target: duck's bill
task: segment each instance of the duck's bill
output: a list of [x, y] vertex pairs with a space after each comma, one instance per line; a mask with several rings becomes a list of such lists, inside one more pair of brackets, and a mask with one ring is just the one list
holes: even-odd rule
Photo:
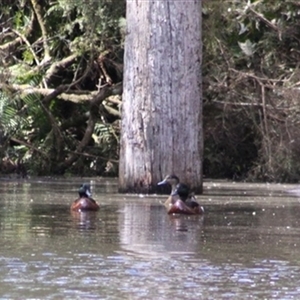
[[157, 185], [163, 185], [167, 183], [164, 179], [163, 181], [158, 182]]
[[93, 195], [92, 194], [90, 190], [86, 190], [86, 194], [89, 198]]

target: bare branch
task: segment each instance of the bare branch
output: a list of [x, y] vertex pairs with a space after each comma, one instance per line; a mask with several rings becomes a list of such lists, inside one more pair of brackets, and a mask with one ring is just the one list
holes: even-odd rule
[[248, 7], [251, 12], [263, 22], [268, 26], [274, 30], [278, 32], [280, 31], [278, 27], [273, 24], [273, 23], [268, 20], [261, 14], [255, 11], [252, 7]]
[[[40, 94], [46, 97], [41, 101], [45, 103], [50, 101], [56, 97], [63, 100], [78, 103], [82, 102], [91, 101], [96, 98], [99, 93], [98, 91], [89, 92], [89, 91], [80, 92], [76, 91], [72, 91], [70, 88], [74, 85], [62, 85], [55, 89], [45, 88], [39, 88], [33, 87], [27, 84], [21, 85], [14, 84], [8, 85], [4, 83], [0, 83], [0, 89], [4, 89], [8, 90], [13, 93], [18, 92], [22, 93], [23, 95], [36, 94]], [[122, 83], [120, 83], [115, 85], [111, 86], [111, 90], [110, 95], [122, 95]], [[107, 101], [116, 104], [121, 104], [121, 101], [117, 101], [116, 99], [109, 99], [108, 97]], [[66, 90], [69, 93], [65, 93]]]
[[70, 155], [65, 161], [62, 166], [63, 168], [67, 168], [73, 164], [77, 159], [78, 155], [77, 153], [81, 153], [88, 144], [93, 134], [97, 118], [97, 115], [98, 107], [101, 103], [106, 98], [114, 93], [114, 91], [118, 91], [118, 89], [109, 87], [111, 86], [105, 86], [105, 87], [101, 89], [99, 93], [90, 101], [90, 108], [89, 112], [90, 114], [85, 133], [81, 141], [77, 147], [75, 152]]
[[43, 19], [40, 5], [38, 4], [37, 0], [31, 0], [31, 2], [33, 6], [33, 8], [37, 17], [38, 22], [40, 26], [42, 32], [44, 49], [44, 59], [42, 60], [46, 61], [50, 60], [51, 56], [50, 55], [50, 50], [47, 41], [47, 32]]
[[48, 158], [47, 154], [34, 146], [29, 143], [13, 137], [10, 137], [10, 140], [21, 145], [23, 145], [31, 149], [36, 152], [41, 154], [43, 157]]
[[51, 78], [58, 70], [60, 68], [66, 67], [72, 64], [78, 56], [77, 54], [73, 54], [65, 58], [60, 61], [53, 63], [49, 69], [47, 71], [45, 77], [46, 82], [48, 82], [52, 79]]
[[28, 47], [33, 56], [36, 63], [38, 65], [40, 64], [39, 60], [34, 51], [31, 45], [26, 37], [22, 34], [16, 30], [14, 29], [12, 29], [12, 33], [13, 32], [22, 39], [22, 40]]
[[[22, 38], [18, 36], [15, 40], [8, 42], [2, 45], [0, 45], [0, 50], [6, 51], [11, 49], [18, 45], [22, 42]], [[35, 20], [35, 16], [34, 13], [32, 13], [30, 21], [30, 23], [26, 26], [25, 31], [23, 35], [24, 36], [26, 37], [27, 36], [33, 31], [33, 25]]]

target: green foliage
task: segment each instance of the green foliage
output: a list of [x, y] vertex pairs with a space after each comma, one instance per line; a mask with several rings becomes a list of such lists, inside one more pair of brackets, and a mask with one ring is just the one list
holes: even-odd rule
[[[0, 84], [5, 83], [0, 90], [0, 140], [4, 133], [14, 140], [13, 146], [6, 149], [14, 162], [22, 160], [28, 169], [28, 173], [44, 175], [64, 172], [66, 167], [60, 167], [77, 148], [85, 134], [88, 119], [90, 112], [89, 102], [73, 102], [57, 97], [45, 100], [44, 96], [63, 84], [69, 84], [77, 80], [76, 87], [66, 90], [74, 97], [97, 90], [105, 70], [105, 76], [111, 76], [115, 66], [114, 61], [121, 63], [122, 43], [124, 37], [121, 32], [119, 24], [120, 18], [125, 17], [125, 0], [87, 0], [83, 1], [71, 0], [45, 1], [36, 6], [30, 0], [15, 1], [12, 6], [9, 1], [4, 1], [1, 8], [1, 20], [4, 30], [0, 40], [0, 50], [1, 60], [5, 63], [3, 75]], [[79, 153], [77, 159], [68, 171], [83, 174], [97, 174], [105, 172], [105, 167], [112, 159], [116, 162], [118, 149], [116, 132], [112, 124], [108, 123], [102, 126], [97, 124], [93, 138], [86, 148]], [[97, 65], [96, 59], [100, 56], [103, 62], [102, 66]], [[111, 174], [116, 174], [116, 168], [111, 168]], [[97, 118], [102, 118], [100, 109]]]
[[101, 170], [101, 174], [111, 175], [115, 175], [118, 169], [119, 144], [119, 139], [118, 137], [120, 133], [119, 130], [118, 125], [114, 124], [96, 123], [95, 130], [93, 135], [93, 139], [97, 147], [97, 152], [102, 158], [106, 156], [109, 160], [105, 161], [101, 158], [93, 162], [92, 166], [97, 170]]
[[[60, 30], [60, 40], [63, 38], [72, 51], [78, 51], [82, 53], [92, 49], [102, 51], [109, 47], [120, 47], [120, 40], [119, 19], [125, 12], [125, 1], [112, 1], [104, 0], [100, 1], [92, 0], [86, 0], [83, 2], [79, 0], [60, 0], [48, 8], [46, 15], [48, 16], [49, 26], [54, 31]], [[61, 17], [62, 22], [57, 23], [54, 21]]]
[[[242, 179], [285, 181], [295, 181], [300, 178], [300, 167], [298, 161], [300, 145], [299, 115], [299, 93], [300, 71], [298, 63], [300, 59], [300, 6], [297, 1], [267, 0], [242, 1], [238, 0], [214, 1], [203, 1], [203, 76], [204, 98], [205, 157], [204, 166], [206, 176]], [[44, 33], [30, 0], [13, 2], [4, 1], [1, 8], [1, 23], [5, 30], [1, 34], [0, 45], [1, 49], [0, 56], [5, 68], [1, 65], [1, 83], [5, 83], [0, 90], [0, 139], [1, 132], [25, 142], [7, 149], [15, 159], [23, 158], [32, 173], [44, 175], [61, 171], [55, 168], [67, 159], [70, 154], [76, 150], [85, 133], [87, 121], [91, 112], [87, 101], [77, 103], [56, 98], [43, 102], [44, 95], [34, 91], [28, 94], [28, 87], [39, 89], [54, 89], [63, 84], [69, 84], [84, 77], [74, 88], [74, 95], [98, 90], [106, 76], [96, 60], [100, 57], [109, 76], [113, 78], [122, 73], [114, 67], [122, 64], [123, 46], [126, 25], [125, 14], [125, 0], [72, 0], [44, 1], [38, 12], [44, 25]], [[97, 120], [91, 141], [68, 171], [80, 174], [117, 174], [119, 124], [116, 116], [106, 116], [100, 107], [95, 113]], [[72, 55], [76, 55], [75, 59], [59, 64]], [[15, 90], [12, 84], [22, 86]], [[45, 46], [50, 51], [47, 58]]]
[[23, 61], [30, 65], [34, 62], [34, 57], [31, 51], [27, 49], [22, 53], [23, 59]]
[[206, 1], [204, 8], [203, 35], [204, 43], [204, 56], [203, 60], [204, 86], [205, 164], [206, 176], [221, 177], [225, 175], [232, 178], [243, 179], [279, 181], [294, 181], [300, 178], [300, 170], [298, 161], [300, 145], [298, 125], [300, 120], [297, 101], [299, 94], [298, 90], [300, 75], [299, 64], [300, 54], [298, 50], [300, 45], [300, 5], [294, 1], [267, 0], [247, 1], [227, 0], [229, 1]]
[[22, 28], [24, 26], [24, 22], [23, 21], [24, 15], [22, 11], [17, 11], [15, 14], [13, 19], [15, 28], [18, 29]]
[[10, 104], [9, 98], [5, 94], [0, 92], [0, 127], [5, 134], [8, 134], [16, 130], [18, 126], [20, 120], [16, 117], [17, 113], [17, 110], [13, 107]]

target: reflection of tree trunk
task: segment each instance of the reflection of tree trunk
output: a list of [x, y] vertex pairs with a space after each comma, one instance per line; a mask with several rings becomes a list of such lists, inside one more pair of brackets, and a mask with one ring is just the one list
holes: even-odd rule
[[120, 191], [149, 192], [156, 190], [156, 183], [169, 173], [176, 173], [183, 181], [188, 183], [197, 192], [202, 191], [202, 96], [201, 71], [201, 1], [167, 1], [127, 1], [127, 34], [125, 42], [125, 65], [122, 116], [122, 131], [119, 174], [119, 183]]
[[203, 217], [197, 216], [192, 217], [178, 216], [172, 216], [166, 215], [166, 211], [164, 205], [138, 204], [126, 203], [122, 214], [120, 215], [119, 226], [120, 237], [122, 246], [127, 250], [133, 251], [147, 256], [152, 255], [160, 255], [164, 252], [164, 256], [177, 252], [187, 253], [188, 252], [196, 252], [199, 246], [201, 235]]

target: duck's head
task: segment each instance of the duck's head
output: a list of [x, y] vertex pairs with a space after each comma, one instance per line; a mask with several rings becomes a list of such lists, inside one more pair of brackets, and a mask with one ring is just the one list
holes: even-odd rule
[[172, 186], [172, 190], [173, 192], [176, 186], [179, 182], [179, 178], [176, 175], [172, 174], [171, 175], [167, 175], [164, 179], [165, 180], [159, 181], [157, 185], [171, 184], [170, 185]]
[[180, 198], [184, 201], [189, 197], [190, 193], [190, 189], [188, 185], [182, 183], [178, 183], [175, 188], [175, 189], [172, 193], [172, 195], [179, 195]]
[[83, 184], [82, 184], [78, 192], [80, 197], [85, 197], [90, 198], [92, 196], [90, 184], [86, 183], [85, 183]]

